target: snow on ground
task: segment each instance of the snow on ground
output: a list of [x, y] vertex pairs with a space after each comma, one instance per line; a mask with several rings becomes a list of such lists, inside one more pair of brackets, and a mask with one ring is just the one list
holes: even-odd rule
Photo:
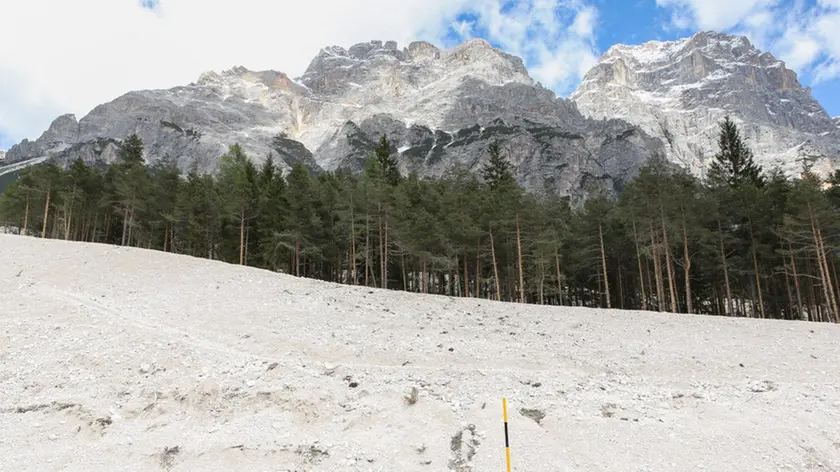
[[[13, 471], [504, 471], [501, 397], [508, 397], [513, 470], [522, 472], [609, 471], [840, 471], [840, 327], [832, 325], [531, 306], [408, 294], [336, 285], [159, 252], [0, 235], [0, 469]], [[415, 405], [404, 400], [414, 386], [420, 394]]]

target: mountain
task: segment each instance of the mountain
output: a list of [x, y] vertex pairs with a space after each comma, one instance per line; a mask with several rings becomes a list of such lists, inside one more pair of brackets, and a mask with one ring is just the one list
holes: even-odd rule
[[759, 162], [767, 168], [778, 166], [791, 173], [801, 171], [801, 158], [818, 156], [815, 170], [829, 170], [840, 155], [840, 132], [837, 119], [832, 119], [811, 95], [810, 89], [802, 87], [795, 74], [771, 54], [758, 50], [744, 37], [711, 32], [700, 32], [689, 38], [667, 42], [652, 41], [637, 46], [615, 45], [605, 53], [571, 96], [581, 112], [591, 118], [620, 118], [636, 125], [665, 143], [666, 155], [701, 175], [717, 150], [718, 124], [727, 113], [739, 124]]
[[450, 49], [440, 49], [427, 42], [414, 42], [402, 49], [394, 42], [370, 41], [345, 49], [336, 45], [322, 49], [302, 76], [294, 79], [279, 71], [250, 71], [240, 66], [220, 73], [206, 71], [194, 83], [169, 89], [130, 92], [96, 108], [79, 121], [72, 115], [60, 116], [38, 140], [21, 142], [8, 151], [7, 161], [14, 162], [54, 156], [66, 160], [80, 156], [90, 162], [113, 162], [121, 139], [135, 132], [145, 141], [149, 162], [169, 156], [176, 159], [183, 170], [213, 171], [228, 145], [238, 142], [258, 161], [273, 153], [285, 169], [300, 163], [313, 171], [360, 170], [383, 133], [391, 137], [401, 170], [435, 178], [460, 167], [476, 172], [487, 159], [487, 146], [494, 138], [504, 142], [519, 181], [530, 190], [548, 186], [573, 197], [585, 195], [594, 186], [618, 192], [653, 152], [660, 152], [701, 176], [717, 149], [718, 124], [727, 113], [739, 123], [758, 159], [767, 169], [778, 165], [791, 174], [799, 171], [806, 156], [815, 163], [815, 171], [831, 171], [840, 153], [840, 121], [827, 113], [780, 60], [755, 48], [746, 38], [705, 31], [678, 41], [612, 46], [567, 101], [531, 79], [522, 61], [477, 38]]
[[0, 161], [4, 161], [5, 160], [6, 152], [5, 150], [0, 150]]
[[134, 91], [100, 106], [78, 121], [71, 115], [60, 116], [38, 140], [19, 143], [9, 151], [9, 160], [16, 161], [50, 155], [65, 159], [80, 155], [90, 161], [113, 162], [119, 140], [135, 132], [145, 141], [149, 161], [168, 156], [177, 158], [182, 169], [213, 170], [228, 145], [238, 142], [258, 161], [273, 152], [286, 167], [300, 162], [314, 171], [344, 169], [359, 170], [384, 132], [392, 139], [403, 172], [417, 171], [421, 176], [439, 176], [459, 166], [476, 171], [487, 158], [486, 147], [495, 137], [504, 141], [521, 183], [534, 190], [549, 185], [568, 195], [582, 195], [594, 183], [617, 191], [662, 143], [622, 120], [597, 121], [584, 118], [573, 104], [534, 82], [520, 59], [494, 48], [484, 40], [476, 39], [444, 51], [426, 42], [415, 42], [400, 50], [395, 42], [371, 41], [345, 49], [335, 46], [322, 49], [302, 76], [294, 80], [277, 71], [255, 72], [239, 67], [219, 73], [205, 72], [195, 83], [166, 90]]

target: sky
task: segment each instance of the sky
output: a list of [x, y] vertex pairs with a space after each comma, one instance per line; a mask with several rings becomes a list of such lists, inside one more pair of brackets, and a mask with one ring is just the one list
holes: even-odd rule
[[561, 96], [568, 96], [602, 53], [615, 43], [638, 44], [651, 40], [668, 40], [686, 37], [700, 30], [713, 30], [745, 35], [758, 47], [784, 60], [832, 116], [840, 115], [840, 0], [273, 0], [0, 0], [3, 36], [0, 40], [0, 149], [5, 149], [24, 138], [36, 139], [59, 114], [74, 113], [79, 119], [95, 107], [131, 90], [165, 88], [194, 82], [203, 71], [228, 69], [238, 65], [254, 70], [274, 69], [298, 77], [322, 47], [337, 45], [346, 47], [373, 39], [398, 41], [403, 46], [414, 40], [425, 40], [444, 48], [474, 37], [483, 37], [495, 46], [524, 58], [532, 76]]

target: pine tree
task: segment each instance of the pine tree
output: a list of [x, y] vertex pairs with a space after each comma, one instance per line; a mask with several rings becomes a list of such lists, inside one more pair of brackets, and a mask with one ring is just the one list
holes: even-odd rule
[[386, 135], [383, 135], [380, 140], [379, 144], [374, 151], [376, 162], [382, 177], [387, 184], [394, 186], [398, 184], [401, 178], [396, 160], [392, 156], [392, 147]]
[[742, 137], [737, 126], [727, 115], [723, 122], [719, 124], [720, 128], [718, 143], [719, 149], [709, 171], [709, 181], [718, 186], [725, 185], [732, 187], [737, 187], [745, 183], [749, 183], [759, 187], [763, 186], [764, 180], [761, 167], [755, 164], [753, 153]]
[[481, 170], [481, 175], [487, 185], [493, 190], [505, 187], [509, 187], [515, 184], [515, 179], [513, 173], [513, 167], [507, 158], [502, 152], [498, 142], [494, 140], [488, 146], [488, 152], [490, 156], [488, 161]]
[[122, 214], [123, 226], [121, 241], [121, 245], [130, 244], [132, 234], [138, 214], [144, 210], [144, 201], [145, 193], [149, 187], [147, 170], [144, 164], [144, 149], [142, 141], [135, 133], [125, 139], [120, 148], [118, 161], [114, 168], [114, 185], [115, 197], [118, 207], [118, 211]]
[[222, 156], [219, 171], [219, 183], [225, 197], [226, 213], [238, 227], [239, 245], [239, 264], [244, 266], [246, 255], [246, 223], [251, 217], [251, 212], [255, 205], [256, 193], [256, 171], [252, 163], [240, 145], [236, 144], [231, 146], [226, 154]]

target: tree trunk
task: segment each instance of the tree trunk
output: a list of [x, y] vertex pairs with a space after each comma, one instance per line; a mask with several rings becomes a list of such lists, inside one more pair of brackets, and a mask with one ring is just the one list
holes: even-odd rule
[[370, 244], [369, 213], [366, 213], [366, 230], [365, 253], [365, 277], [364, 275], [365, 282], [365, 286], [369, 288], [369, 270], [370, 248]]
[[793, 293], [791, 289], [790, 274], [787, 262], [783, 256], [782, 258], [783, 265], [785, 276], [785, 285], [787, 296], [788, 301], [787, 306], [789, 317], [785, 317], [785, 319], [793, 319], [794, 308], [794, 304]]
[[664, 295], [664, 284], [661, 263], [661, 257], [658, 248], [658, 239], [656, 234], [654, 231], [652, 222], [650, 222], [650, 230], [654, 263], [654, 270], [656, 282], [657, 294], [657, 310], [661, 312], [663, 309], [665, 296]]
[[556, 265], [557, 281], [559, 302], [561, 306], [564, 305], [564, 299], [562, 287], [562, 281], [560, 263], [559, 252], [556, 248], [555, 254], [556, 258]]
[[602, 264], [604, 283], [604, 291], [606, 298], [606, 304], [608, 309], [612, 308], [611, 307], [611, 300], [609, 284], [606, 259], [604, 242], [603, 235], [602, 225], [603, 224], [599, 223], [599, 235], [600, 245]]
[[624, 281], [624, 277], [623, 277], [621, 264], [619, 264], [617, 274], [618, 272], [618, 282], [619, 294], [620, 308], [625, 310]]
[[28, 231], [28, 220], [29, 216], [30, 200], [30, 195], [28, 191], [27, 192], [25, 209], [25, 213], [23, 227], [23, 234], [26, 235]]
[[408, 283], [408, 279], [406, 269], [405, 256], [403, 253], [401, 256], [401, 266], [403, 282], [403, 287], [404, 291], [409, 291]]
[[540, 271], [540, 276], [539, 293], [540, 305], [544, 305], [544, 289], [545, 273], [544, 262], [541, 257], [539, 261]]
[[165, 223], [164, 230], [164, 235], [163, 252], [167, 252], [168, 243], [169, 241], [169, 232], [168, 223]]
[[[834, 288], [837, 293], [840, 293], [840, 279], [838, 279], [838, 275], [836, 267], [835, 259], [837, 259], [835, 257], [831, 257], [831, 265], [834, 283], [835, 284]], [[840, 316], [840, 312], [838, 312], [839, 317]]]
[[501, 301], [501, 287], [498, 272], [498, 268], [495, 253], [494, 239], [493, 236], [492, 229], [490, 229], [490, 233], [491, 251], [495, 282], [496, 292], [496, 297], [497, 301]]
[[724, 245], [723, 235], [720, 220], [717, 220], [718, 225], [720, 246], [720, 252], [724, 274], [726, 297], [726, 303], [727, 315], [732, 316], [734, 311], [732, 304], [732, 295], [728, 271], [727, 260]]
[[754, 264], [754, 268], [758, 293], [757, 292], [759, 307], [759, 314], [761, 318], [765, 318], [765, 314], [764, 307], [762, 291], [760, 280], [760, 277], [755, 240], [753, 238], [752, 245], [752, 252]]
[[382, 288], [387, 290], [388, 286], [388, 268], [389, 250], [388, 252], [389, 244], [389, 237], [388, 216], [386, 210], [386, 215], [384, 233], [383, 261], [382, 278]]
[[66, 202], [65, 204], [65, 210], [66, 216], [64, 237], [65, 241], [70, 239], [70, 235], [72, 224], [73, 206], [74, 206], [76, 191], [76, 187], [74, 184], [73, 189], [71, 196], [71, 201], [70, 206], [68, 211]]
[[637, 230], [635, 221], [634, 219], [632, 224], [634, 233], [634, 240], [636, 253], [638, 266], [639, 278], [641, 290], [642, 306], [642, 311], [647, 311], [647, 300], [645, 286], [645, 281], [642, 266], [641, 254], [640, 250]]
[[519, 281], [520, 303], [525, 303], [525, 296], [524, 277], [521, 244], [520, 227], [519, 217], [517, 213], [516, 219], [517, 241], [518, 262], [519, 276]]
[[422, 258], [422, 266], [420, 279], [421, 285], [421, 293], [426, 294], [428, 290], [428, 282], [427, 263], [425, 255]]
[[792, 246], [789, 242], [788, 245], [790, 252], [791, 265], [793, 273], [794, 284], [797, 298], [797, 304], [798, 310], [800, 317], [803, 321], [808, 321], [808, 316], [803, 307], [799, 279], [795, 259], [793, 252]]
[[817, 263], [824, 293], [826, 306], [829, 312], [832, 310], [831, 303], [831, 296], [829, 292], [828, 274], [823, 263], [822, 247], [820, 243], [820, 239], [818, 235], [816, 223], [810, 203], [808, 205], [810, 222], [811, 222], [813, 240], [816, 251]]
[[476, 251], [476, 261], [475, 280], [476, 278], [475, 287], [475, 294], [476, 298], [481, 298], [481, 282], [480, 249], [480, 237], [477, 242]]
[[693, 314], [692, 294], [691, 290], [690, 273], [691, 261], [688, 247], [687, 232], [685, 219], [683, 216], [683, 228], [684, 250], [684, 274], [685, 280], [686, 302], [687, 314]]
[[51, 188], [47, 188], [46, 199], [44, 213], [44, 218], [42, 230], [42, 239], [46, 237], [46, 232], [48, 220], [49, 210], [49, 206], [51, 194]]
[[822, 253], [822, 262], [825, 268], [827, 286], [830, 298], [833, 315], [833, 321], [837, 322], [840, 315], [840, 310], [838, 310], [838, 304], [833, 285], [831, 274], [828, 264], [828, 252], [825, 247], [820, 226], [817, 223], [817, 234]]
[[93, 217], [93, 222], [92, 229], [90, 233], [90, 241], [93, 242], [97, 242], [97, 237], [98, 217], [98, 213], [95, 213]]
[[675, 277], [670, 250], [670, 246], [668, 238], [667, 230], [664, 223], [664, 215], [662, 218], [662, 225], [663, 241], [665, 253], [670, 298], [671, 312], [676, 313], [678, 312], [677, 303], [677, 298], [675, 284]]
[[464, 296], [468, 298], [471, 296], [470, 291], [470, 286], [468, 268], [469, 264], [467, 251], [465, 249], [464, 256]]
[[300, 277], [300, 240], [296, 238], [295, 247], [294, 261], [295, 263], [295, 273], [297, 277]]
[[384, 251], [383, 232], [382, 213], [381, 202], [378, 205], [378, 210], [377, 214], [378, 218], [378, 228], [379, 244], [378, 248], [379, 254], [379, 259], [380, 269], [379, 273], [380, 281], [384, 282]]
[[244, 256], [245, 234], [245, 209], [243, 205], [240, 212], [240, 242], [239, 261], [239, 265], [244, 265]]

